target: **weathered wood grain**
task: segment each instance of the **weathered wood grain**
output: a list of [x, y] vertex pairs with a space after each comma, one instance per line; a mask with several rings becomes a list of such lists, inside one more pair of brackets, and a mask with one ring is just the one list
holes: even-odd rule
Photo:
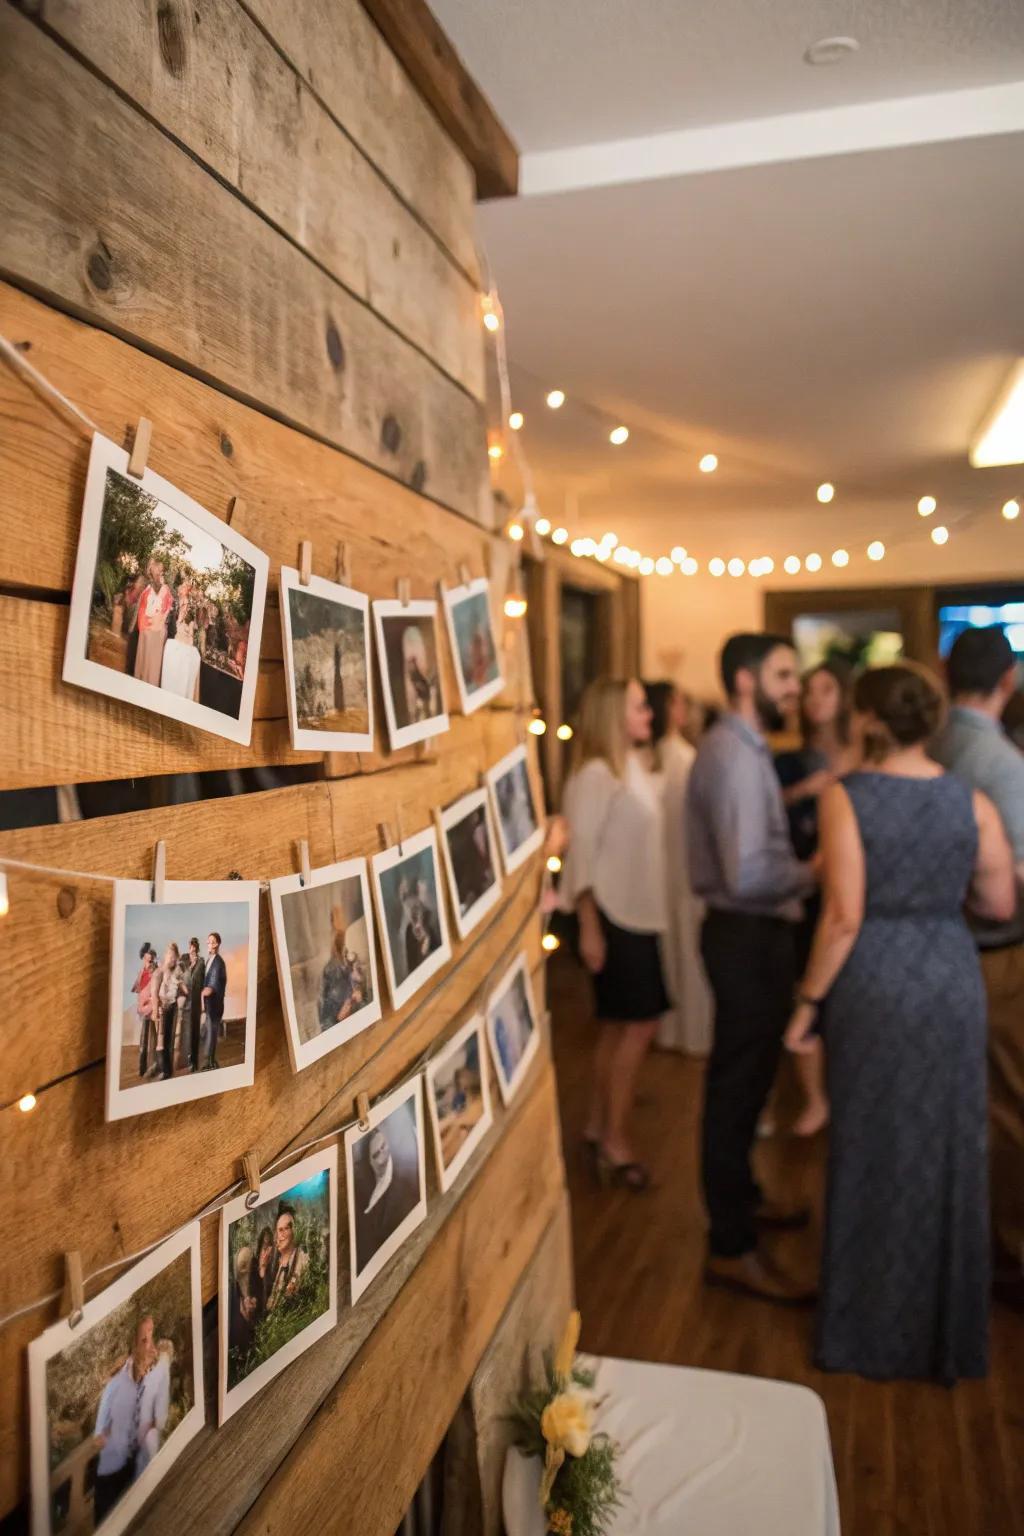
[[460, 147], [473, 167], [479, 199], [514, 196], [518, 189], [518, 151], [478, 86], [465, 70], [459, 56], [424, 0], [361, 0], [364, 7], [453, 142]]
[[446, 134], [357, 0], [304, 0], [300, 6], [292, 0], [241, 0], [329, 111], [478, 286], [479, 268], [473, 232], [474, 177], [471, 167]]
[[5, 5], [0, 12], [0, 93], [19, 107], [0, 118], [0, 197], [6, 212], [0, 227], [0, 272], [98, 324], [131, 338], [275, 415], [322, 437], [473, 519], [489, 519], [490, 499], [482, 407], [288, 241], [22, 15]]
[[[152, 0], [124, 0], [117, 6], [81, 4], [81, 0], [47, 0], [45, 26], [71, 46], [126, 95], [319, 262], [478, 399], [484, 394], [484, 359], [479, 298], [475, 287], [328, 113], [236, 0], [197, 0], [153, 6]], [[470, 223], [472, 210], [462, 206], [457, 211]]]

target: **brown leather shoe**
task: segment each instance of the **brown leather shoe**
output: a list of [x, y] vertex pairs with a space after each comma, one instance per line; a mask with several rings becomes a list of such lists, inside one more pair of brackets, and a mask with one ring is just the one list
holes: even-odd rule
[[807, 1305], [815, 1300], [817, 1293], [813, 1286], [804, 1285], [786, 1275], [773, 1264], [754, 1250], [738, 1257], [707, 1256], [704, 1272], [705, 1284], [731, 1290], [782, 1305], [797, 1306]]
[[764, 1199], [755, 1212], [754, 1219], [760, 1227], [772, 1230], [796, 1230], [807, 1226], [811, 1213], [809, 1205]]

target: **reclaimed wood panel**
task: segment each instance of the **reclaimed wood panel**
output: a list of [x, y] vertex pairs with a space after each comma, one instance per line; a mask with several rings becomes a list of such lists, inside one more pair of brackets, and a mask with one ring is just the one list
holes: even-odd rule
[[357, 0], [241, 0], [317, 97], [478, 286], [480, 277], [474, 234], [474, 174], [462, 153], [454, 146]]
[[0, 11], [0, 93], [20, 106], [0, 119], [0, 197], [6, 212], [0, 227], [0, 272], [91, 321], [131, 339], [271, 414], [318, 435], [472, 519], [488, 522], [491, 512], [482, 406], [228, 190], [25, 17], [6, 5]]
[[78, 0], [47, 0], [45, 24], [193, 154], [478, 399], [484, 394], [484, 353], [478, 290], [329, 114], [236, 0], [206, 0], [155, 7], [151, 0], [123, 0], [118, 6], [84, 5]]

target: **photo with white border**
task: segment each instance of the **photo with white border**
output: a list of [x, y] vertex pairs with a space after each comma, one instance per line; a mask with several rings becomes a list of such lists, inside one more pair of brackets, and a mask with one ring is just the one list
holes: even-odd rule
[[352, 1127], [344, 1136], [349, 1221], [351, 1300], [354, 1305], [427, 1215], [422, 1079], [418, 1074], [412, 1082], [394, 1091], [369, 1111], [368, 1128]]
[[285, 675], [292, 746], [297, 750], [315, 752], [347, 752], [372, 751], [374, 743], [369, 600], [365, 594], [315, 575], [304, 585], [296, 568], [281, 566], [279, 590]]
[[256, 1000], [260, 887], [258, 881], [165, 882], [161, 901], [154, 901], [151, 881], [118, 879], [114, 885], [111, 918], [111, 968], [106, 1087], [106, 1119], [112, 1121], [252, 1085], [254, 1078]]
[[454, 588], [440, 587], [442, 596], [463, 714], [471, 713], [502, 692], [504, 685], [490, 601], [490, 582], [485, 576]]
[[129, 454], [99, 433], [92, 436], [62, 673], [63, 680], [246, 745], [250, 743], [269, 566], [268, 555], [167, 480], [147, 468], [140, 479], [128, 474]]
[[473, 1016], [425, 1067], [426, 1093], [431, 1121], [438, 1177], [442, 1191], [449, 1190], [493, 1123], [484, 1033], [484, 1018], [479, 1014]]
[[431, 827], [372, 857], [372, 876], [380, 939], [393, 1006], [398, 1009], [411, 997], [451, 958], [451, 954], [436, 830]]
[[520, 744], [487, 772], [486, 779], [491, 792], [495, 823], [498, 831], [505, 872], [509, 875], [522, 865], [543, 842], [544, 830], [539, 820], [533, 796], [526, 746]]
[[440, 643], [437, 623], [438, 603], [434, 600], [411, 600], [406, 603], [396, 600], [375, 600], [372, 605], [377, 644], [379, 669], [390, 747], [394, 750], [424, 740], [448, 730], [449, 721], [445, 706]]
[[[70, 1529], [82, 1536], [115, 1536], [125, 1529], [205, 1422], [199, 1222], [192, 1222], [151, 1252], [85, 1305], [78, 1321], [65, 1316], [28, 1345], [32, 1513], [32, 1536], [53, 1536]], [[84, 1393], [89, 1411], [78, 1421]], [[173, 1415], [177, 1420], [164, 1438], [167, 1419]]]
[[486, 1014], [489, 1041], [503, 1102], [506, 1106], [512, 1101], [540, 1044], [540, 1031], [533, 997], [531, 979], [525, 953], [521, 953], [507, 970], [488, 999]]
[[338, 1309], [338, 1148], [336, 1143], [261, 1183], [256, 1203], [250, 1206], [251, 1195], [242, 1195], [222, 1207], [219, 1248], [219, 1358], [218, 1419], [221, 1425], [337, 1323]]
[[442, 847], [448, 879], [456, 930], [460, 938], [465, 939], [500, 899], [502, 888], [498, 850], [487, 789], [479, 789], [465, 795], [439, 814], [442, 833]]

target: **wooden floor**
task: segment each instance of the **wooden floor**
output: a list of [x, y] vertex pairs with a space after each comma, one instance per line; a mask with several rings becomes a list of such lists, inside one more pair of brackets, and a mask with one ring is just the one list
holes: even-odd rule
[[[881, 1384], [817, 1372], [809, 1362], [811, 1315], [704, 1289], [700, 1280], [705, 1228], [696, 1180], [696, 1145], [702, 1066], [671, 1053], [655, 1052], [644, 1066], [638, 1119], [640, 1150], [652, 1167], [658, 1187], [642, 1196], [594, 1188], [580, 1151], [592, 1035], [586, 986], [572, 961], [560, 955], [550, 969], [549, 985], [566, 1157], [572, 1194], [577, 1294], [583, 1317], [583, 1347], [589, 1351], [770, 1377], [809, 1385], [822, 1396], [828, 1412], [845, 1536], [1012, 1536], [1024, 1532], [1024, 1316], [997, 1306], [993, 1316], [993, 1367], [989, 1380], [948, 1389], [917, 1384]], [[789, 1138], [760, 1143], [759, 1166], [772, 1189], [808, 1196], [821, 1209], [822, 1138], [810, 1148]], [[778, 1239], [776, 1252], [793, 1268], [813, 1275], [820, 1227]]]

